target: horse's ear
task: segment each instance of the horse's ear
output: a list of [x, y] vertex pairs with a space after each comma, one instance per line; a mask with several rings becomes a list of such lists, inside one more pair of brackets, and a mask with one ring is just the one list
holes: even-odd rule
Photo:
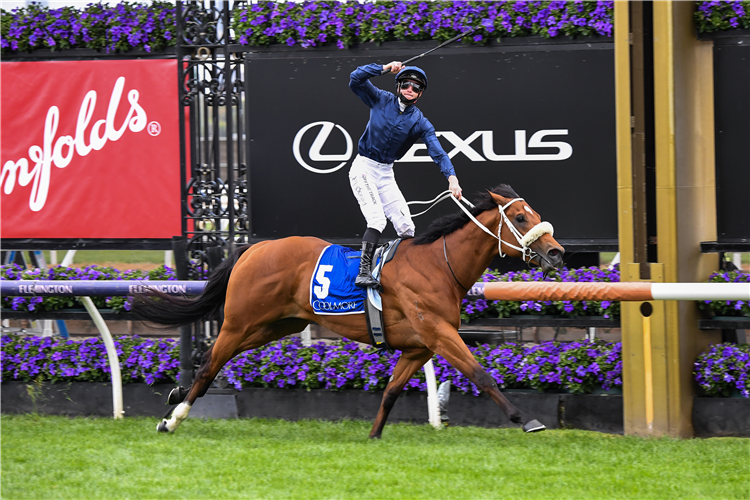
[[487, 191], [489, 195], [490, 195], [497, 205], [505, 205], [509, 200], [503, 197], [488, 190]]

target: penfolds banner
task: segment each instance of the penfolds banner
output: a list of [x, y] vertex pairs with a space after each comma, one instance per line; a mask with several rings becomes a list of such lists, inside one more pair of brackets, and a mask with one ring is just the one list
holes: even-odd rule
[[53, 239], [81, 238], [90, 239], [161, 239], [181, 235], [178, 106], [175, 60], [154, 59], [150, 60], [2, 62], [2, 110], [0, 199], [2, 239], [30, 238]]

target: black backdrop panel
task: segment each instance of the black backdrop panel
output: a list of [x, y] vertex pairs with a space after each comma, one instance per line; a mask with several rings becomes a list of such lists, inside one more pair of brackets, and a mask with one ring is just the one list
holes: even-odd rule
[[715, 129], [717, 204], [717, 225], [718, 241], [727, 243], [750, 242], [750, 44], [718, 45], [714, 49], [715, 95]]
[[[429, 89], [417, 104], [438, 132], [445, 151], [457, 150], [452, 160], [466, 196], [501, 183], [508, 183], [554, 226], [556, 239], [581, 239], [614, 242], [617, 237], [617, 212], [613, 44], [601, 43], [519, 48], [496, 48], [426, 57], [418, 61], [429, 77]], [[327, 57], [303, 54], [299, 57], [247, 54], [246, 77], [250, 143], [252, 238], [259, 239], [298, 235], [313, 235], [330, 239], [357, 241], [366, 225], [348, 183], [348, 171], [370, 111], [348, 87], [350, 71], [369, 62], [386, 63], [391, 60], [373, 60], [373, 56], [348, 56], [328, 53]], [[436, 165], [429, 161], [400, 161], [395, 166], [396, 178], [407, 200], [430, 200], [449, 186]], [[415, 221], [418, 232], [437, 216], [458, 210], [449, 200]], [[393, 74], [372, 78], [377, 88], [394, 90]], [[531, 147], [540, 143], [559, 142], [561, 147]], [[508, 158], [521, 154], [525, 144], [528, 160]], [[385, 236], [395, 236], [390, 223]], [[550, 160], [544, 158], [569, 156], [566, 160]], [[423, 148], [414, 157], [426, 155]], [[295, 159], [295, 137], [299, 148]], [[331, 133], [322, 141], [328, 128]]]

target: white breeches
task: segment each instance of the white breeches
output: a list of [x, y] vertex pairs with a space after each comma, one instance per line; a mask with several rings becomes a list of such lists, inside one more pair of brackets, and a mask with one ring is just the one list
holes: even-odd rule
[[381, 232], [385, 229], [388, 219], [392, 222], [399, 237], [409, 238], [414, 236], [415, 227], [406, 201], [396, 183], [393, 171], [393, 164], [382, 164], [361, 156], [357, 155], [352, 164], [349, 174], [350, 184], [364, 216], [367, 222], [367, 227]]

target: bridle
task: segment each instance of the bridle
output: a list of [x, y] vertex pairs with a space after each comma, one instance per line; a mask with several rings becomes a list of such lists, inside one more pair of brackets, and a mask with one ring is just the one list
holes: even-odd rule
[[[486, 233], [498, 240], [498, 246], [499, 256], [503, 259], [506, 255], [502, 249], [502, 244], [521, 252], [523, 261], [527, 263], [539, 255], [529, 247], [533, 243], [545, 234], [553, 235], [554, 231], [553, 226], [548, 222], [541, 222], [533, 227], [524, 235], [519, 232], [506, 215], [505, 210], [517, 201], [524, 201], [524, 198], [514, 198], [504, 205], [498, 205], [498, 209], [501, 216], [496, 235], [473, 216], [465, 206], [460, 203], [458, 199], [454, 197], [450, 191], [445, 191], [432, 200], [425, 202], [410, 202], [407, 204], [424, 204], [431, 203], [430, 207], [419, 213], [412, 216], [415, 217], [423, 214], [428, 211], [436, 204], [449, 197], [455, 202], [476, 225]], [[508, 228], [515, 237], [519, 246], [503, 240], [501, 236], [503, 221], [507, 224]], [[464, 198], [460, 199], [469, 207], [474, 208], [473, 204]]]

